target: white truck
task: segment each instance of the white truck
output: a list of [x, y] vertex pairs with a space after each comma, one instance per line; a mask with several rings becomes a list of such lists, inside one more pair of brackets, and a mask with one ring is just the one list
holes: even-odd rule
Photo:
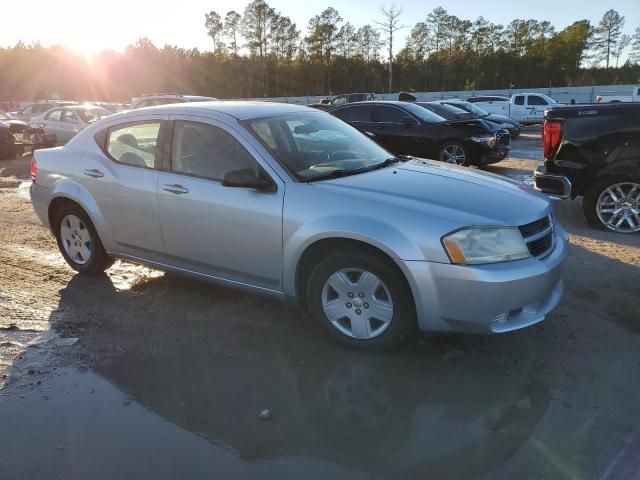
[[543, 94], [535, 93], [519, 93], [512, 96], [510, 100], [499, 100], [477, 101], [473, 103], [489, 113], [507, 116], [517, 120], [524, 125], [535, 124], [542, 124], [544, 119], [544, 110], [550, 107], [560, 105], [560, 104], [548, 96]]
[[610, 103], [633, 102], [640, 102], [640, 87], [634, 87], [631, 95], [604, 95], [596, 97], [596, 103]]

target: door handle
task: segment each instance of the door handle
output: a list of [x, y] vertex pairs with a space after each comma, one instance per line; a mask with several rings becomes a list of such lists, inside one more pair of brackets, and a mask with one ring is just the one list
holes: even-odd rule
[[88, 170], [84, 170], [84, 174], [91, 177], [95, 178], [99, 178], [104, 177], [104, 173], [96, 169], [90, 169]]
[[167, 184], [163, 185], [163, 190], [176, 194], [185, 194], [189, 192], [188, 188], [181, 186], [183, 185], [175, 184]]

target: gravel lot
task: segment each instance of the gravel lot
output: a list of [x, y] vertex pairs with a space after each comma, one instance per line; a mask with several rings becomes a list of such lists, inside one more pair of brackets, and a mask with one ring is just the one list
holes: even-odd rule
[[[583, 218], [580, 201], [557, 201], [556, 213], [572, 237], [565, 278], [566, 292], [560, 305], [545, 322], [526, 330], [493, 337], [467, 336], [417, 338], [400, 352], [381, 354], [354, 352], [337, 346], [298, 311], [278, 302], [120, 262], [103, 277], [77, 277], [65, 264], [51, 235], [39, 225], [28, 199], [28, 182], [12, 188], [9, 180], [28, 180], [27, 158], [0, 164], [0, 219], [0, 479], [226, 478], [297, 479], [355, 478], [442, 479], [631, 479], [640, 476], [640, 236], [621, 236], [588, 228]], [[542, 157], [538, 128], [533, 127], [514, 142], [513, 158], [486, 170], [528, 181]], [[258, 417], [267, 408], [269, 420]]]

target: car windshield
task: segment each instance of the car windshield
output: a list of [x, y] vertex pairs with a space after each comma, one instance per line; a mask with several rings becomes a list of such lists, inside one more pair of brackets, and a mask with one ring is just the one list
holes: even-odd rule
[[88, 123], [92, 123], [113, 113], [104, 108], [97, 107], [95, 108], [79, 109], [75, 111], [81, 118], [84, 122]]
[[473, 118], [474, 116], [472, 113], [448, 104], [432, 103], [421, 103], [418, 104], [432, 111], [438, 115], [448, 120], [453, 120]]
[[354, 128], [341, 120], [328, 114], [319, 112], [305, 112], [305, 113], [249, 120], [246, 125], [271, 152], [281, 164], [299, 180], [312, 181], [359, 173], [384, 166], [390, 163], [395, 157]]
[[417, 117], [421, 120], [427, 123], [438, 123], [447, 121], [447, 119], [439, 115], [432, 111], [422, 107], [413, 103], [406, 103], [402, 106], [413, 115]]
[[462, 102], [453, 104], [458, 108], [463, 109], [474, 114], [479, 117], [486, 117], [490, 115], [490, 113], [483, 109], [470, 102]]

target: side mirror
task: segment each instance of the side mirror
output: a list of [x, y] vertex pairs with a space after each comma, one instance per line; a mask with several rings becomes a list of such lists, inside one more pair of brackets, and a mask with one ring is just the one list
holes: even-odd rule
[[275, 184], [261, 172], [259, 175], [254, 169], [248, 168], [229, 171], [225, 174], [222, 183], [223, 186], [230, 187], [254, 189], [263, 192], [275, 192]]

